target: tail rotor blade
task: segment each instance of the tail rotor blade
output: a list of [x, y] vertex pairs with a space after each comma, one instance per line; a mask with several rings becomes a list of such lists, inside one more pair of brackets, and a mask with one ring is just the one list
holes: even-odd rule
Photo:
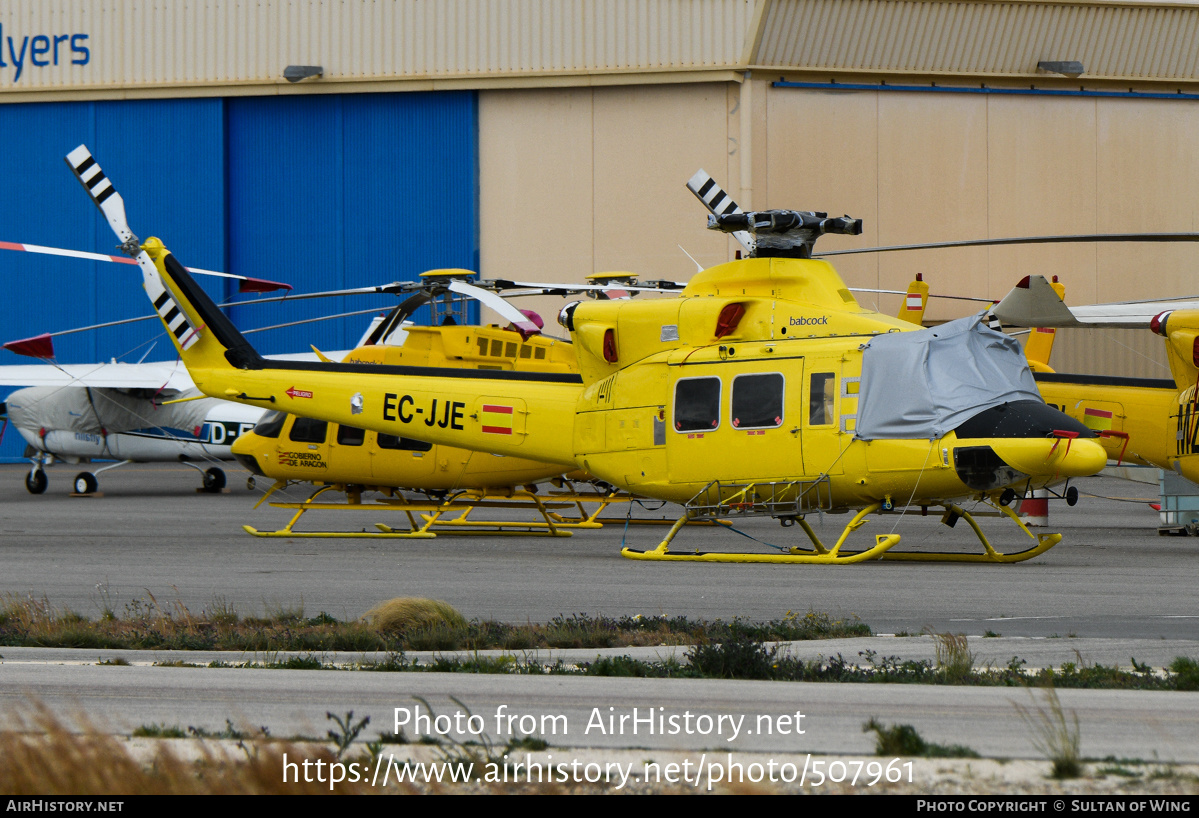
[[137, 238], [130, 229], [127, 220], [123, 200], [85, 145], [80, 145], [66, 156], [66, 162], [102, 213], [121, 242], [122, 251], [135, 258], [139, 251]]

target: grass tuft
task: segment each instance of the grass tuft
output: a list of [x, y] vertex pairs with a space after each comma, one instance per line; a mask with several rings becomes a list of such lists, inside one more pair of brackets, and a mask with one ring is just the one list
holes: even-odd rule
[[706, 677], [730, 679], [772, 679], [778, 667], [776, 660], [778, 647], [769, 647], [744, 635], [738, 635], [720, 644], [696, 645], [687, 654], [690, 666], [698, 673]]
[[874, 732], [876, 736], [876, 756], [906, 756], [952, 758], [980, 758], [979, 754], [970, 748], [962, 745], [943, 745], [925, 741], [913, 726], [905, 724], [885, 726], [873, 717], [863, 724], [863, 732]]
[[936, 664], [938, 669], [946, 679], [952, 683], [959, 683], [973, 674], [974, 656], [969, 647], [966, 634], [938, 633], [927, 627], [924, 632], [933, 637], [936, 651]]
[[1058, 780], [1081, 777], [1083, 770], [1080, 753], [1080, 727], [1077, 714], [1072, 712], [1067, 716], [1053, 687], [1049, 686], [1044, 689], [1044, 704], [1038, 703], [1035, 695], [1031, 689], [1032, 707], [1026, 707], [1017, 703], [1013, 703], [1017, 711], [1032, 733], [1031, 740], [1035, 748], [1051, 762], [1051, 776]]
[[1186, 657], [1176, 657], [1168, 668], [1174, 675], [1175, 690], [1190, 691], [1199, 690], [1199, 661]]
[[135, 729], [131, 734], [132, 737], [160, 738], [187, 738], [188, 734], [185, 730], [177, 725], [167, 725], [163, 723], [142, 725]]
[[[398, 633], [428, 632], [448, 629], [453, 630], [464, 630], [467, 626], [467, 621], [459, 612], [446, 602], [424, 598], [403, 597], [392, 599], [377, 605], [364, 615], [363, 619], [378, 632], [391, 634]], [[448, 649], [439, 646], [430, 649]]]

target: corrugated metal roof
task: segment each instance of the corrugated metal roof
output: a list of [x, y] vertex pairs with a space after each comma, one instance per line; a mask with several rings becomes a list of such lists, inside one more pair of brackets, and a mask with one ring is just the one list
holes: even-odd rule
[[287, 65], [322, 65], [322, 84], [368, 81], [463, 84], [474, 88], [505, 80], [537, 85], [588, 82], [597, 75], [613, 75], [608, 81], [676, 81], [692, 73], [745, 68], [1035, 78], [1039, 60], [1081, 60], [1085, 78], [1154, 81], [1199, 81], [1199, 3], [1043, 2], [1036, 0], [426, 0], [7, 0], [0, 8], [0, 95], [24, 91], [97, 90], [107, 93], [171, 87], [278, 86]]
[[947, 0], [769, 0], [763, 33], [752, 62], [762, 67], [886, 73], [1038, 76], [1037, 63], [1043, 60], [1077, 60], [1084, 64], [1086, 79], [1191, 80], [1199, 78], [1199, 5], [1095, 2], [1062, 3]]
[[[730, 67], [740, 63], [756, 0], [328, 0], [7, 0], [0, 9], [4, 51], [0, 53], [0, 92], [68, 87], [140, 87], [158, 85], [280, 82], [286, 65], [321, 65], [324, 81], [401, 80], [514, 75], [536, 76], [604, 72], [684, 70]], [[39, 47], [36, 66], [25, 52], [19, 73], [7, 49], [10, 36], [19, 56], [23, 43]]]

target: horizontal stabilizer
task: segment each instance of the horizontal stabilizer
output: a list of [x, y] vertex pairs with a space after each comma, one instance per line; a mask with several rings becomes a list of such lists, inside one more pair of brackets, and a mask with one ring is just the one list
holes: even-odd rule
[[1153, 318], [1165, 310], [1199, 309], [1199, 301], [1150, 301], [1115, 303], [1068, 308], [1057, 295], [1052, 286], [1042, 275], [1026, 276], [992, 311], [1004, 324], [1028, 327], [1148, 328]]
[[0, 386], [46, 386], [108, 388], [123, 390], [141, 389], [185, 391], [195, 386], [182, 362], [166, 362], [50, 365], [34, 364], [0, 366]]

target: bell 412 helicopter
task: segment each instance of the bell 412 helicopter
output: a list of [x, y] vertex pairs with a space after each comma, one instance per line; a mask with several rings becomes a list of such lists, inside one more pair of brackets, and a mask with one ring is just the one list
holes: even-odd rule
[[[296, 511], [285, 527], [274, 532], [243, 526], [252, 536], [428, 538], [440, 533], [525, 534], [568, 536], [574, 528], [602, 528], [596, 516], [619, 496], [613, 491], [538, 491], [535, 484], [562, 477], [563, 465], [426, 443], [416, 439], [276, 411], [268, 413], [254, 429], [242, 435], [233, 447], [234, 455], [251, 473], [276, 480], [264, 500], [294, 482], [311, 482], [320, 486], [302, 502], [271, 502], [272, 506]], [[540, 335], [535, 327], [450, 325], [430, 327], [407, 326], [402, 345], [382, 342], [413, 306], [410, 300], [397, 307], [366, 339], [372, 342], [349, 353], [345, 360], [390, 365], [455, 367], [489, 371], [524, 371], [564, 374], [578, 371], [570, 343]], [[408, 516], [408, 530], [377, 522], [376, 530], [297, 531], [294, 527], [305, 514], [312, 511], [387, 512]], [[434, 290], [462, 280], [464, 271], [440, 271]], [[533, 519], [482, 519], [479, 514], [533, 512]], [[505, 303], [501, 315], [527, 324], [529, 318]], [[330, 502], [329, 491], [343, 491], [347, 502]], [[559, 512], [570, 507], [577, 508], [579, 517], [566, 517]], [[425, 494], [425, 499], [408, 497], [402, 488]], [[363, 502], [368, 493], [380, 494], [376, 502]], [[594, 511], [585, 511], [584, 503], [595, 505]]]
[[[825, 232], [860, 233], [861, 221], [795, 211], [744, 213], [710, 180], [690, 183], [712, 212], [708, 226], [737, 235], [751, 257], [709, 268], [693, 278], [679, 295], [645, 302], [614, 300], [567, 304], [558, 317], [574, 342], [581, 374], [455, 370], [359, 362], [274, 362], [260, 356], [156, 237], [139, 242], [127, 225], [123, 202], [86, 148], [80, 145], [66, 160], [142, 271], [145, 291], [168, 327], [196, 385], [207, 394], [268, 409], [295, 404], [288, 391], [303, 391], [305, 416], [405, 437], [576, 467], [632, 493], [684, 504], [687, 510], [656, 550], [621, 552], [633, 559], [842, 564], [873, 559], [1009, 562], [1036, 556], [1060, 541], [1060, 534], [1032, 535], [1007, 505], [1020, 492], [1102, 469], [1107, 456], [1090, 429], [1043, 403], [1016, 342], [985, 327], [977, 315], [929, 331], [861, 307], [829, 263], [810, 258], [814, 241]], [[848, 537], [875, 511], [912, 507], [943, 506], [946, 525], [965, 518], [983, 543], [983, 553], [891, 552], [900, 535], [877, 535], [874, 544], [857, 552], [842, 549]], [[813, 544], [773, 553], [689, 553], [669, 551], [670, 540], [687, 520], [762, 513], [802, 527]], [[958, 499], [989, 501], [1033, 538], [1034, 546], [1017, 553], [999, 553]], [[804, 517], [810, 513], [856, 511], [835, 544], [825, 547]]]
[[1133, 378], [1055, 373], [1048, 365], [1048, 349], [1029, 355], [1043, 398], [1093, 429], [1111, 459], [1172, 470], [1193, 482], [1199, 482], [1199, 415], [1196, 392], [1199, 379], [1199, 303], [1192, 300], [1159, 300], [1070, 307], [1065, 306], [1062, 286], [1036, 275], [1025, 277], [993, 310], [1005, 324], [1051, 328], [1145, 328], [1163, 337], [1172, 379]]

